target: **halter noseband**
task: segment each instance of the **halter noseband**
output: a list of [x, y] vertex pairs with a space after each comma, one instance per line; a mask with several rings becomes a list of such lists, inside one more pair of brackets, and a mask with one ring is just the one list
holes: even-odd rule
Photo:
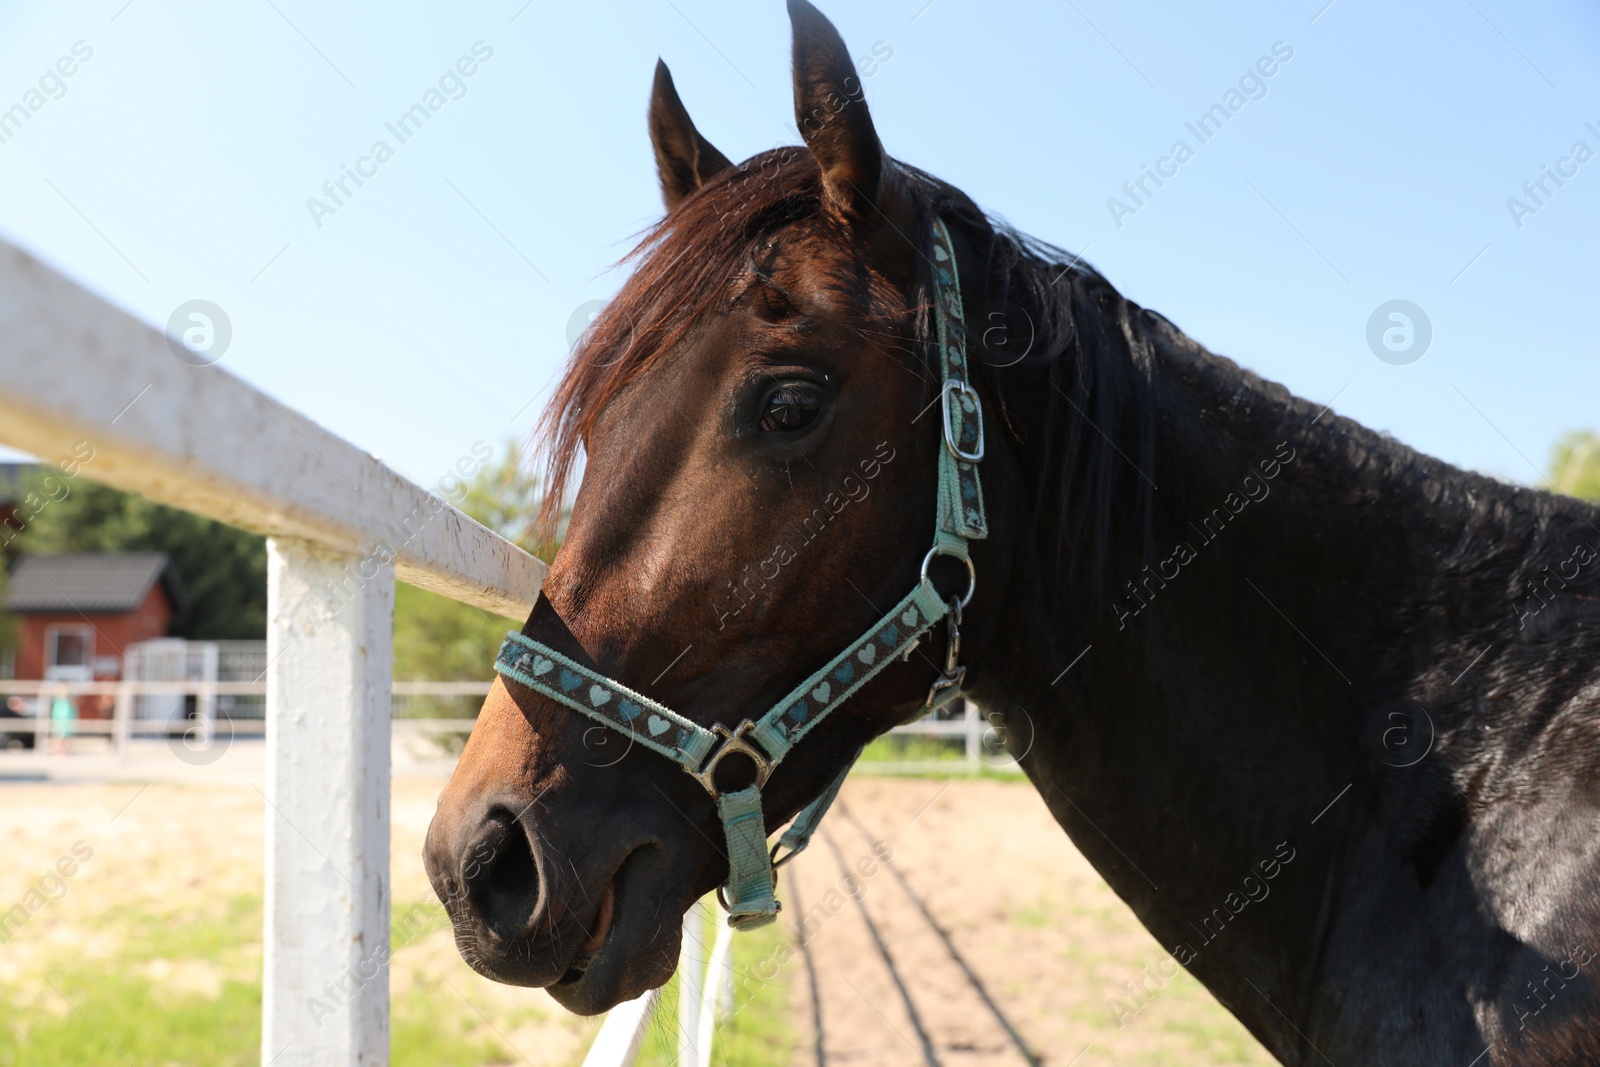
[[[756, 720], [746, 720], [732, 730], [718, 723], [711, 730], [520, 633], [509, 632], [494, 664], [496, 672], [626, 735], [634, 741], [674, 761], [706, 789], [716, 803], [725, 833], [730, 870], [723, 898], [732, 928], [752, 929], [773, 921], [778, 910], [774, 869], [805, 848], [855, 760], [797, 816], [769, 854], [761, 791], [774, 768], [803, 736], [845, 702], [898, 656], [906, 657], [925, 634], [942, 619], [948, 622], [947, 660], [920, 713], [942, 706], [959, 695], [966, 668], [958, 666], [961, 612], [972, 597], [976, 580], [967, 542], [987, 537], [987, 521], [977, 465], [985, 453], [980, 401], [968, 379], [963, 308], [953, 245], [943, 221], [934, 219], [932, 248], [937, 285], [935, 308], [936, 335], [943, 377], [941, 393], [943, 448], [940, 452], [935, 541], [923, 560], [917, 586], [860, 637]], [[966, 562], [970, 583], [964, 595], [944, 600], [928, 578], [929, 565], [940, 555]], [[755, 767], [753, 783], [724, 793], [713, 780], [720, 762], [730, 755], [744, 755]]]

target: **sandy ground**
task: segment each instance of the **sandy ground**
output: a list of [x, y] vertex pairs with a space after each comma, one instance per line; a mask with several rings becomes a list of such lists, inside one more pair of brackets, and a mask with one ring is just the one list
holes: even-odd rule
[[[250, 918], [238, 926], [242, 940], [239, 950], [219, 953], [214, 963], [141, 961], [133, 969], [177, 992], [215, 993], [224, 979], [258, 979], [261, 962], [260, 906], [266, 802], [252, 783], [140, 784], [27, 783], [0, 784], [0, 913], [26, 898], [61, 858], [90, 853], [59, 890], [53, 881], [44, 886], [48, 900], [20, 931], [0, 945], [0, 982], [32, 1006], [57, 1013], [67, 1010], [48, 984], [49, 968], [63, 958], [117, 960], [125, 942], [157, 926], [175, 931], [198, 922], [221, 921], [247, 904]], [[516, 1054], [503, 1062], [539, 1067], [564, 1067], [580, 1060], [600, 1023], [567, 1015], [543, 993], [495, 984], [476, 975], [461, 961], [422, 868], [421, 844], [444, 779], [398, 778], [392, 804], [392, 872], [395, 921], [412, 914], [416, 934], [396, 949], [391, 966], [391, 991], [397, 1033], [404, 1019], [443, 1019], [453, 1033], [493, 1039]]]
[[823, 1038], [819, 1058], [811, 984], [803, 972], [792, 988], [792, 1016], [804, 1037], [793, 1064], [915, 1065], [929, 1062], [952, 1066], [1026, 1064], [1025, 1052], [1050, 1065], [1272, 1063], [1271, 1059], [1191, 979], [1181, 975], [1123, 1027], [1105, 1002], [1163, 953], [1058, 827], [1033, 789], [1024, 782], [866, 779], [849, 780], [819, 839], [786, 870], [786, 904], [798, 897], [788, 927], [806, 943], [817, 977]]
[[[818, 1063], [815, 1023], [820, 1009], [823, 1061], [832, 1064], [1023, 1064], [1023, 1047], [1047, 1065], [1267, 1063], [1269, 1058], [1191, 980], [1182, 975], [1121, 1028], [1105, 1001], [1161, 957], [1159, 948], [1059, 830], [1027, 783], [998, 780], [851, 779], [813, 847], [782, 872], [785, 928], [806, 935], [788, 970], [796, 1067]], [[260, 894], [265, 800], [250, 783], [185, 785], [12, 783], [0, 786], [0, 911], [23, 899], [62, 857], [78, 856], [64, 886], [0, 952], [0, 984], [38, 991], [36, 1004], [50, 1007], [42, 969], [61, 953], [112, 960], [118, 955], [124, 913], [172, 925], [219, 916]], [[565, 1016], [545, 995], [488, 983], [465, 968], [437, 917], [418, 853], [442, 779], [401, 778], [392, 803], [395, 917], [420, 906], [435, 919], [396, 952], [391, 976], [397, 1022], [408, 1012], [450, 1015], [464, 1032], [493, 1033], [525, 1063], [538, 1067], [576, 1063], [598, 1024]], [[226, 977], [249, 977], [261, 965], [259, 934], [212, 964], [140, 963], [141, 975], [188, 992], [212, 990]]]

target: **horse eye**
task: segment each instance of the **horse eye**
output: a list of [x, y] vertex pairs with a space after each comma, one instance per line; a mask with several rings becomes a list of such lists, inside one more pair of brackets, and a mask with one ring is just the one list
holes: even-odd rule
[[803, 430], [815, 422], [820, 412], [821, 398], [814, 390], [796, 385], [787, 384], [780, 387], [769, 396], [759, 423], [760, 429], [767, 432], [793, 433]]

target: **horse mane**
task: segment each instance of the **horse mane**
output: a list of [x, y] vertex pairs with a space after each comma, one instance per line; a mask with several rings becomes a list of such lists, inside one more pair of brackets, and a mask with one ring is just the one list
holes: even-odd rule
[[[964, 267], [963, 286], [977, 302], [966, 309], [969, 357], [978, 386], [996, 409], [991, 425], [1009, 434], [1034, 492], [1032, 507], [1042, 560], [1053, 568], [1049, 578], [1071, 582], [1081, 593], [1094, 596], [1104, 591], [1113, 547], [1148, 549], [1151, 543], [1159, 393], [1153, 388], [1156, 360], [1153, 323], [1171, 324], [1127, 299], [1082, 257], [1026, 234], [977, 208], [961, 191], [927, 177], [941, 190], [935, 208], [947, 221], [957, 223], [976, 262]], [[1026, 348], [1017, 354], [1019, 334]]]
[[[930, 247], [932, 218], [942, 217], [968, 255], [963, 266], [970, 361], [977, 386], [997, 403], [991, 425], [1014, 438], [1036, 492], [1034, 508], [1045, 536], [1053, 537], [1057, 570], [1096, 586], [1115, 533], [1141, 527], [1147, 540], [1151, 485], [1141, 472], [1153, 470], [1156, 414], [1146, 397], [1154, 363], [1153, 348], [1139, 310], [1084, 261], [987, 215], [959, 190], [909, 165], [895, 162], [911, 195], [918, 220], [917, 248]], [[546, 541], [554, 536], [581, 450], [607, 402], [671, 353], [704, 315], [730, 305], [756, 249], [783, 228], [810, 220], [824, 225], [819, 171], [809, 150], [782, 147], [759, 154], [715, 177], [649, 229], [619, 265], [636, 264], [633, 274], [577, 345], [536, 431], [547, 474], [537, 529]], [[937, 386], [932, 309], [936, 287], [931, 260], [923, 255], [912, 286], [912, 350], [931, 397]], [[1043, 420], [1023, 426], [1000, 388], [1011, 366], [1044, 373], [1049, 399]], [[1010, 334], [1026, 324], [1029, 349], [1019, 360], [1008, 343], [990, 345], [997, 314]]]

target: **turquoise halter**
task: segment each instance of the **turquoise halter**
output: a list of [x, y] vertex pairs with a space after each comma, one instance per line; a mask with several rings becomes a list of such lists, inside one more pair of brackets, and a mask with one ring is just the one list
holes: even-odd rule
[[[724, 828], [730, 869], [723, 898], [732, 928], [752, 929], [773, 921], [778, 910], [774, 869], [804, 849], [841, 786], [850, 765], [798, 815], [769, 854], [761, 791], [776, 764], [811, 730], [899, 656], [905, 656], [942, 619], [948, 623], [946, 662], [918, 715], [958, 697], [966, 669], [958, 665], [961, 612], [973, 595], [976, 578], [967, 543], [988, 535], [978, 464], [985, 453], [980, 399], [968, 380], [963, 309], [953, 245], [943, 221], [934, 219], [932, 248], [937, 279], [936, 334], [943, 376], [940, 401], [944, 447], [940, 452], [937, 515], [933, 545], [924, 558], [916, 587], [857, 639], [755, 721], [746, 720], [731, 731], [719, 723], [710, 729], [520, 633], [509, 632], [495, 662], [496, 672], [626, 735], [639, 744], [674, 761], [711, 794]], [[937, 555], [965, 561], [970, 584], [962, 597], [941, 598], [928, 577], [929, 566]], [[713, 780], [719, 763], [730, 754], [743, 754], [756, 766], [754, 783], [744, 788], [722, 793]]]

